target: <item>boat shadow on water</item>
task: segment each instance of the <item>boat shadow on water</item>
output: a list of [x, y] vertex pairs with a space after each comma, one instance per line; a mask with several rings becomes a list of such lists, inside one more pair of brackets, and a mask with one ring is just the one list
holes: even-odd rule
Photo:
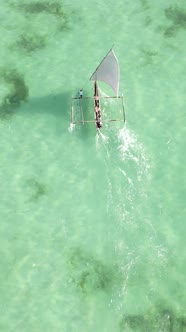
[[45, 96], [40, 97], [36, 97], [30, 98], [30, 99], [27, 104], [24, 108], [25, 111], [30, 111], [33, 115], [42, 114], [44, 115], [47, 114], [51, 115], [57, 118], [57, 119], [61, 119], [62, 123], [67, 122], [69, 123], [69, 119], [70, 113], [69, 114], [70, 105], [70, 94], [68, 93], [63, 93], [59, 94], [53, 94]]
[[[56, 119], [57, 123], [56, 128], [57, 132], [61, 132], [68, 131], [70, 123], [71, 96], [67, 91], [66, 93], [52, 94], [40, 97], [28, 97], [28, 93], [26, 98], [20, 98], [18, 99], [16, 95], [11, 96], [8, 101], [0, 106], [0, 121], [7, 121], [9, 122], [14, 121], [14, 117], [20, 112], [22, 113], [23, 117], [28, 115], [35, 116], [43, 114], [43, 117], [49, 116]], [[85, 139], [89, 137], [90, 133], [95, 134], [95, 127], [90, 124], [85, 123], [82, 125], [77, 124], [75, 127], [75, 132], [80, 138]], [[85, 109], [88, 113], [92, 106], [90, 101], [87, 100], [83, 102], [84, 111]], [[77, 108], [82, 101], [78, 99], [77, 102]]]
[[[88, 94], [85, 90], [84, 93], [86, 97], [86, 98], [80, 98], [78, 93], [72, 102], [71, 106], [71, 108], [73, 104], [74, 114], [74, 119], [76, 123], [77, 124], [72, 124], [73, 123], [72, 118], [72, 112], [71, 115], [71, 125], [72, 125], [75, 130], [75, 132], [78, 136], [84, 140], [91, 136], [95, 136], [95, 124], [94, 113], [92, 112], [93, 106], [93, 99], [89, 98], [88, 97], [87, 99]], [[91, 120], [93, 122], [87, 122], [87, 120]]]
[[[44, 97], [32, 98], [27, 104], [24, 110], [32, 113], [33, 115], [42, 114], [45, 116], [47, 114], [55, 118], [56, 118], [57, 124], [56, 129], [57, 133], [61, 132], [68, 131], [70, 125], [70, 121], [71, 97], [70, 93], [63, 93], [59, 94], [49, 95]], [[84, 140], [89, 138], [91, 133], [95, 136], [95, 127], [87, 123], [82, 124], [76, 124], [74, 130], [75, 128], [74, 134], [80, 138]], [[86, 101], [83, 106], [85, 111], [88, 113], [91, 108], [90, 101]], [[78, 100], [77, 103], [81, 103], [81, 100]]]

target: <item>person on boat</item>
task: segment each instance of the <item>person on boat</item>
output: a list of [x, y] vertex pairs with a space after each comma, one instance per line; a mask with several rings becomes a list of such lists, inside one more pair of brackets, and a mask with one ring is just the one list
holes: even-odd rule
[[80, 98], [84, 97], [83, 96], [83, 89], [80, 89], [79, 94]]
[[99, 119], [97, 122], [96, 120], [96, 126], [98, 130], [102, 128], [102, 123]]
[[102, 124], [101, 119], [100, 109], [96, 106], [95, 108], [96, 118], [96, 126], [98, 130], [102, 128]]

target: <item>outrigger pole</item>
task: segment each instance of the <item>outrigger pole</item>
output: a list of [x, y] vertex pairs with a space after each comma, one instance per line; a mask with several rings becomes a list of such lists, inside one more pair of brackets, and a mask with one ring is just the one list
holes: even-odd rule
[[[96, 113], [95, 116], [95, 120], [84, 120], [83, 109], [82, 104], [81, 107], [81, 113], [80, 111], [81, 116], [81, 120], [75, 120], [74, 113], [74, 102], [75, 100], [79, 100], [80, 98], [81, 97], [72, 97], [71, 112], [71, 123], [74, 124], [83, 123], [81, 124], [88, 123], [95, 123], [96, 119]], [[112, 119], [104, 120], [100, 117], [101, 124], [105, 122], [124, 122], [125, 124], [125, 117], [126, 119], [125, 112], [124, 101], [124, 97], [122, 96], [110, 96], [112, 97], [107, 96], [103, 96], [102, 99], [121, 99], [122, 103], [123, 119]], [[82, 99], [94, 99], [94, 108], [95, 106], [95, 100], [97, 99], [90, 97], [83, 97]], [[100, 98], [99, 100], [99, 107], [100, 105]]]

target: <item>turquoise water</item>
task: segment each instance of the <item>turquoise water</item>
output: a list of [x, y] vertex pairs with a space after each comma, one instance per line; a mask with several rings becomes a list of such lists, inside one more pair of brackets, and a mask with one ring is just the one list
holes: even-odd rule
[[[184, 98], [185, 87], [185, 44], [186, 10], [185, 1], [155, 1], [141, 0], [129, 1], [125, 0], [93, 2], [86, 0], [80, 3], [76, 1], [32, 1], [4, 0], [1, 5], [0, 110], [0, 251], [0, 311], [0, 331], [46, 331], [82, 332], [163, 331], [179, 332], [186, 331], [185, 255], [185, 152], [184, 148], [185, 128]], [[127, 120], [125, 125], [107, 125], [102, 132], [102, 136], [97, 137], [94, 123], [76, 127], [71, 132], [70, 125], [71, 97], [82, 87], [85, 95], [92, 95], [92, 85], [89, 78], [103, 57], [113, 44], [121, 69], [120, 92], [124, 94]], [[113, 101], [103, 102], [105, 113], [109, 106], [116, 110], [117, 106]], [[92, 110], [90, 104], [87, 113]]]

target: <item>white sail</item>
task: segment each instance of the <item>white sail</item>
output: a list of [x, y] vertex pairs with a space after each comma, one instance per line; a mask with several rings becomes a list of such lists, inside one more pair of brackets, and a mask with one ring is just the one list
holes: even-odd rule
[[120, 73], [119, 64], [116, 56], [112, 48], [103, 59], [95, 71], [90, 78], [90, 80], [97, 81], [102, 81], [106, 83], [112, 88], [116, 95], [117, 96], [118, 96], [119, 88], [119, 79]]

